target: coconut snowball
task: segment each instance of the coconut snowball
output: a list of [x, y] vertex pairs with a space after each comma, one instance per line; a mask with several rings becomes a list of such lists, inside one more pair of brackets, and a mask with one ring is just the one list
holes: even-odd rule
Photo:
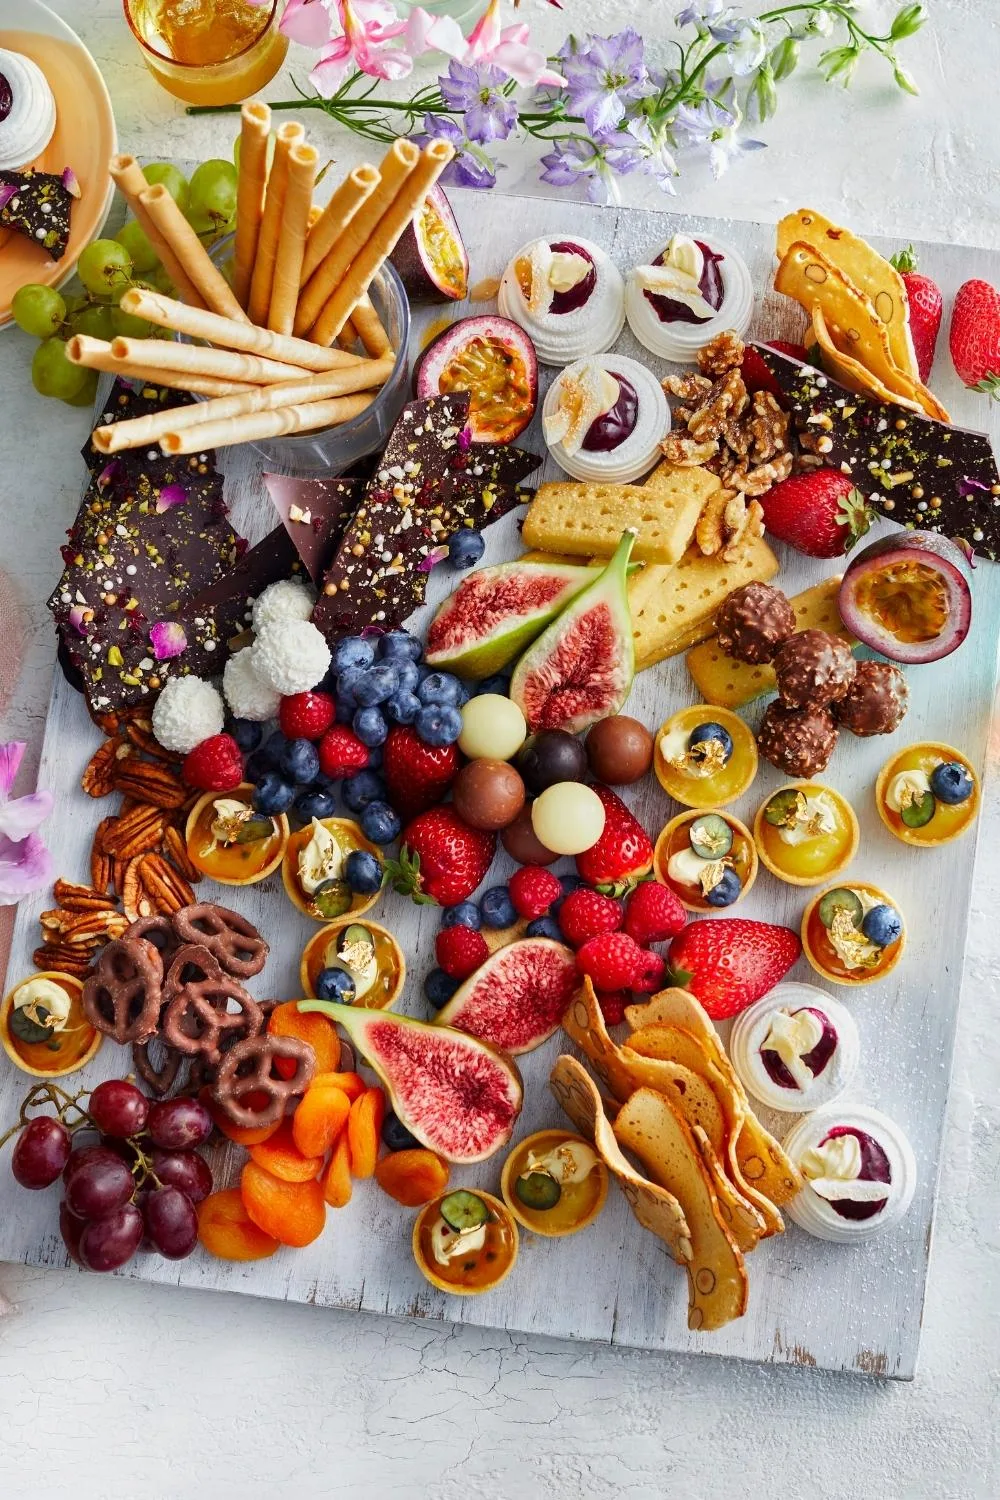
[[331, 663], [331, 652], [321, 632], [310, 622], [296, 619], [275, 621], [259, 632], [252, 650], [253, 668], [257, 675], [278, 694], [294, 694], [311, 690], [323, 679]]
[[225, 709], [222, 698], [215, 686], [191, 675], [168, 679], [152, 709], [152, 726], [155, 737], [163, 748], [185, 755], [204, 740], [222, 732]]
[[259, 722], [277, 718], [281, 696], [260, 678], [255, 669], [252, 649], [246, 648], [231, 657], [226, 664], [223, 676], [223, 692], [227, 703], [234, 717]]
[[304, 583], [294, 580], [281, 580], [268, 586], [254, 602], [252, 610], [252, 625], [254, 632], [258, 633], [268, 625], [281, 621], [310, 621], [315, 601], [312, 592]]

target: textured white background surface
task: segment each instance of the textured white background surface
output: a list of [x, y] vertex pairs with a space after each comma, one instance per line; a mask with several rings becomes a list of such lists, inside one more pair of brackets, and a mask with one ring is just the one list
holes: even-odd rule
[[[980, 860], [920, 1372], [914, 1386], [869, 1384], [809, 1372], [595, 1350], [60, 1274], [3, 1268], [3, 1284], [19, 1305], [19, 1315], [0, 1324], [0, 1494], [21, 1500], [55, 1497], [244, 1500], [365, 1493], [373, 1496], [624, 1497], [770, 1496], [944, 1500], [994, 1496], [1000, 1486], [998, 1422], [1000, 1291], [1000, 1112], [996, 1101], [1000, 862]], [[932, 26], [906, 54], [925, 91], [917, 102], [869, 89], [864, 107], [804, 76], [786, 87], [782, 112], [766, 131], [770, 150], [751, 157], [720, 184], [689, 177], [683, 205], [689, 211], [769, 219], [807, 200], [861, 229], [995, 245], [1000, 168], [994, 101], [1000, 49], [993, 0], [931, 0]], [[27, 341], [8, 333], [0, 348], [0, 557], [16, 576], [32, 616], [32, 646], [15, 706], [0, 729], [38, 742], [51, 671], [51, 636], [39, 604], [52, 579], [53, 550], [78, 501], [84, 416], [43, 404], [26, 385]], [[142, 156], [223, 154], [233, 133], [228, 122], [191, 122], [150, 81], [132, 50], [117, 0], [57, 0], [56, 8], [90, 45], [110, 85], [124, 147]], [[638, 22], [649, 37], [667, 31], [674, 0], [565, 0], [565, 15], [578, 29]], [[343, 163], [359, 159], [357, 149], [318, 119], [312, 127]], [[553, 43], [565, 24], [553, 12], [539, 23]], [[525, 190], [521, 167], [512, 161], [503, 186]], [[993, 789], [986, 838], [1000, 826]]]

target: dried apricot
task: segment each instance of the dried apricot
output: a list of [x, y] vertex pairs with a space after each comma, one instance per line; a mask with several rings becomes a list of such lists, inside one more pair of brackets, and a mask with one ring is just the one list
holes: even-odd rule
[[292, 1118], [292, 1137], [299, 1151], [307, 1158], [324, 1157], [347, 1123], [352, 1102], [340, 1088], [310, 1088], [300, 1102]]
[[449, 1168], [447, 1163], [435, 1153], [426, 1148], [402, 1150], [388, 1155], [376, 1164], [374, 1175], [380, 1187], [400, 1204], [411, 1207], [423, 1205], [443, 1193], [449, 1178]]
[[289, 1246], [302, 1247], [311, 1243], [321, 1234], [325, 1223], [325, 1207], [322, 1189], [318, 1181], [294, 1183], [282, 1180], [251, 1159], [244, 1167], [241, 1175], [240, 1192], [249, 1218], [266, 1234]]
[[250, 1146], [250, 1158], [266, 1170], [286, 1182], [297, 1183], [312, 1181], [319, 1177], [323, 1166], [322, 1153], [307, 1157], [296, 1144], [291, 1120], [282, 1122], [278, 1131], [266, 1141]]
[[322, 1181], [324, 1199], [327, 1204], [336, 1208], [345, 1207], [352, 1197], [351, 1164], [348, 1136], [345, 1129], [340, 1135], [336, 1143], [328, 1166]]
[[[279, 1130], [282, 1121], [256, 1127], [244, 1127], [233, 1124], [227, 1117], [214, 1097], [209, 1087], [202, 1087], [198, 1096], [211, 1115], [214, 1123], [221, 1133], [234, 1143], [248, 1147], [267, 1140]], [[245, 1095], [241, 1101], [246, 1108], [263, 1110], [271, 1104], [271, 1096], [262, 1090]]]
[[367, 1086], [359, 1074], [355, 1072], [337, 1072], [317, 1072], [309, 1084], [310, 1089], [317, 1088], [337, 1088], [344, 1092], [352, 1102], [364, 1092]]
[[278, 1247], [278, 1240], [263, 1231], [248, 1215], [239, 1189], [232, 1188], [211, 1193], [197, 1207], [199, 1242], [208, 1253], [220, 1259], [242, 1261], [249, 1261], [269, 1257]]
[[352, 1104], [348, 1120], [347, 1133], [350, 1149], [352, 1176], [359, 1179], [369, 1178], [373, 1175], [378, 1157], [380, 1132], [385, 1112], [385, 1101], [383, 1091], [378, 1087], [366, 1089]]
[[[333, 1072], [339, 1067], [341, 1047], [340, 1040], [334, 1026], [325, 1016], [315, 1012], [305, 1013], [298, 1010], [298, 1001], [289, 1001], [275, 1007], [268, 1021], [268, 1032], [273, 1035], [290, 1036], [307, 1043], [314, 1051], [316, 1073]], [[296, 1065], [293, 1059], [276, 1058], [274, 1067], [282, 1078], [293, 1077]]]

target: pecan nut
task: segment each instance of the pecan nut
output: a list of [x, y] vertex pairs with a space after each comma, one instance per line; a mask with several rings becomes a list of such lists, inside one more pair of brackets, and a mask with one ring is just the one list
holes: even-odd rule
[[104, 892], [91, 886], [76, 884], [61, 877], [54, 882], [53, 894], [60, 907], [67, 911], [76, 912], [114, 910], [114, 904]]
[[152, 731], [152, 720], [147, 716], [136, 716], [125, 725], [125, 735], [130, 744], [155, 760], [178, 764], [184, 758], [160, 745]]
[[138, 855], [125, 862], [122, 873], [120, 890], [123, 909], [130, 923], [155, 914], [153, 905], [145, 889], [142, 879], [142, 865], [146, 855]]
[[166, 765], [151, 761], [142, 761], [133, 757], [117, 764], [115, 776], [115, 788], [125, 795], [160, 809], [170, 810], [181, 807], [188, 798], [189, 790]]
[[137, 804], [116, 820], [105, 832], [103, 839], [103, 851], [119, 859], [128, 860], [158, 848], [162, 841], [167, 820], [162, 809], [148, 804]]
[[175, 868], [160, 854], [154, 852], [144, 855], [140, 867], [140, 880], [153, 905], [154, 911], [163, 914], [172, 914], [195, 903], [195, 893], [191, 886]]
[[163, 853], [191, 886], [196, 884], [203, 878], [202, 873], [193, 863], [188, 855], [186, 843], [182, 831], [172, 825], [165, 830], [163, 842]]
[[133, 750], [119, 737], [114, 737], [107, 740], [94, 752], [81, 777], [81, 786], [85, 793], [94, 798], [102, 798], [111, 794], [116, 788], [115, 775], [120, 760], [129, 757]]
[[62, 973], [83, 980], [89, 972], [92, 957], [88, 951], [78, 947], [74, 948], [61, 943], [44, 944], [33, 952], [33, 962], [38, 970]]

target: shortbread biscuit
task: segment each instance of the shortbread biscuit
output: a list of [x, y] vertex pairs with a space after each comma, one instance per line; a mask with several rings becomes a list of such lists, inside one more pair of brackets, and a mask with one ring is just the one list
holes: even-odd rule
[[680, 561], [691, 539], [700, 513], [709, 497], [720, 487], [717, 477], [701, 468], [668, 469], [661, 465], [648, 486], [563, 482], [541, 484], [524, 520], [523, 537], [528, 547], [573, 556], [612, 556], [624, 530], [634, 528], [637, 534], [632, 559], [666, 566]]

